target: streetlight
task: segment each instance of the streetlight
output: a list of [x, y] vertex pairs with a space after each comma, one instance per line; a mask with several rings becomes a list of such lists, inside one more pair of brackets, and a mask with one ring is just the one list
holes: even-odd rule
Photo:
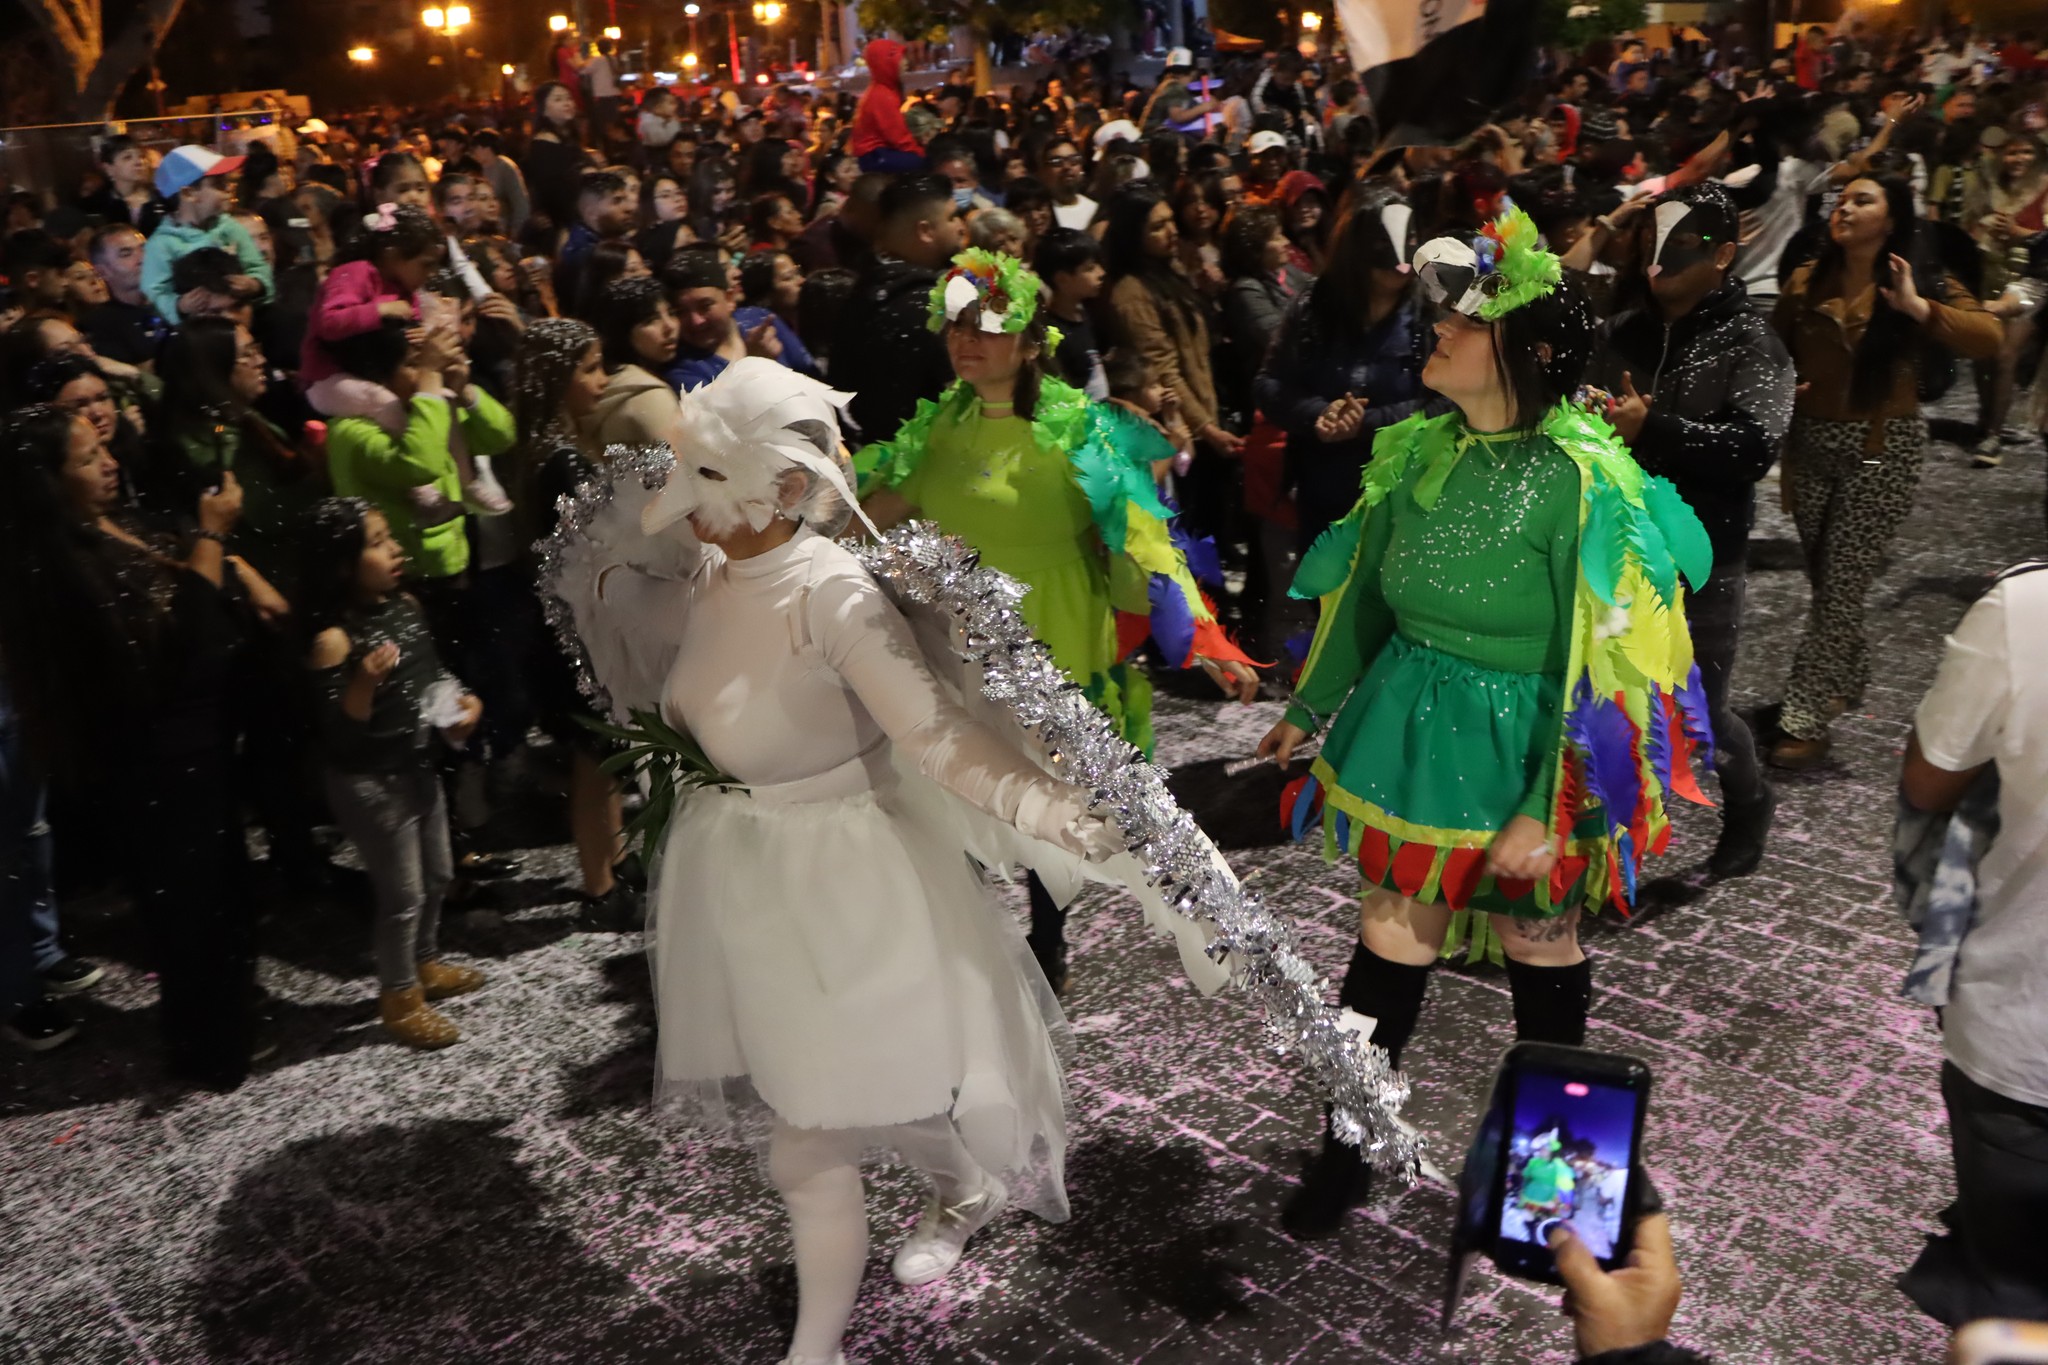
[[465, 5], [453, 5], [447, 11], [447, 20], [448, 28], [452, 31], [467, 27], [471, 21], [471, 10]]
[[422, 11], [420, 18], [424, 27], [435, 30], [443, 29], [445, 25], [445, 18], [444, 11], [439, 8], [428, 8]]
[[686, 52], [681, 59], [681, 64], [684, 69], [694, 72], [699, 64], [699, 56], [694, 52]]
[[1322, 17], [1319, 13], [1312, 11], [1304, 11], [1300, 16], [1300, 22], [1302, 29], [1306, 32], [1314, 33], [1319, 32], [1322, 26]]
[[622, 39], [622, 30], [617, 26], [608, 26], [602, 30], [602, 36], [606, 39], [616, 42]]
[[548, 25], [551, 32], [562, 33], [568, 29], [570, 21], [566, 15], [554, 14], [549, 17]]
[[757, 21], [769, 24], [777, 23], [783, 14], [783, 6], [775, 0], [756, 0], [753, 6], [753, 13]]
[[515, 68], [513, 64], [506, 63], [501, 65], [501, 74], [505, 77], [512, 77], [515, 73]]
[[350, 49], [347, 54], [350, 61], [359, 64], [369, 64], [375, 61], [375, 49], [365, 46], [359, 46]]

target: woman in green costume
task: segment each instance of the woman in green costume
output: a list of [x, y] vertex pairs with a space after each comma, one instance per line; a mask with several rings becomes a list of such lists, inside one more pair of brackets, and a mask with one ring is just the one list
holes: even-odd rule
[[[1179, 531], [1154, 482], [1153, 461], [1173, 458], [1172, 444], [1151, 424], [1123, 409], [1094, 401], [1043, 370], [1041, 361], [1057, 343], [1039, 310], [1040, 282], [1014, 258], [977, 249], [961, 253], [930, 293], [930, 326], [943, 334], [957, 380], [936, 401], [926, 400], [892, 440], [867, 447], [856, 457], [866, 512], [882, 528], [919, 516], [973, 545], [985, 563], [1028, 586], [1019, 610], [1055, 660], [1109, 716], [1127, 741], [1151, 752], [1151, 684], [1127, 659], [1149, 637], [1167, 663], [1204, 668], [1228, 696], [1250, 702], [1259, 686], [1251, 661], [1227, 638], [1196, 583], [1188, 558], [1203, 556]], [[1055, 897], [1033, 876], [1031, 945], [1056, 992], [1066, 984], [1064, 914]]]
[[[1512, 206], [1471, 243], [1443, 237], [1424, 244], [1414, 262], [1428, 294], [1447, 309], [1422, 381], [1459, 411], [1401, 422], [1379, 433], [1358, 505], [1305, 554], [1292, 592], [1321, 600], [1320, 627], [1288, 713], [1259, 746], [1284, 766], [1311, 732], [1328, 729], [1310, 776], [1289, 785], [1290, 820], [1300, 834], [1320, 805], [1326, 853], [1357, 858], [1365, 881], [1360, 937], [1340, 992], [1343, 1005], [1372, 1021], [1371, 1039], [1398, 1059], [1418, 1019], [1432, 963], [1459, 947], [1506, 962], [1518, 1038], [1576, 1045], [1584, 1039], [1592, 972], [1577, 938], [1582, 907], [1609, 899], [1626, 914], [1642, 857], [1664, 847], [1666, 790], [1705, 802], [1689, 769], [1694, 748], [1712, 746], [1677, 582], [1704, 583], [1711, 555], [1704, 530], [1667, 481], [1646, 477], [1605, 422], [1569, 401], [1590, 356], [1595, 323], [1584, 295], [1538, 245], [1533, 224]], [[1366, 1191], [1359, 1153], [1326, 1129], [1323, 1149], [1282, 1218], [1294, 1236], [1327, 1236]]]

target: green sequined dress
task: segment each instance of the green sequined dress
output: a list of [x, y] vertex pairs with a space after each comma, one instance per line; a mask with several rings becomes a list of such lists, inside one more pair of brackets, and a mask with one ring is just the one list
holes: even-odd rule
[[[1471, 927], [1475, 952], [1484, 942], [1478, 911], [1545, 918], [1612, 895], [1625, 910], [1640, 857], [1662, 848], [1665, 788], [1697, 796], [1687, 759], [1705, 737], [1674, 565], [1705, 577], [1704, 531], [1667, 484], [1645, 478], [1603, 423], [1561, 406], [1539, 427], [1513, 433], [1474, 434], [1455, 415], [1397, 423], [1378, 437], [1360, 505], [1304, 556], [1294, 594], [1321, 598], [1322, 618], [1288, 718], [1305, 730], [1329, 729], [1311, 776], [1289, 791], [1289, 814], [1299, 834], [1320, 799], [1327, 852], [1357, 858], [1367, 884], [1458, 910], [1453, 943]], [[1543, 882], [1496, 880], [1484, 871], [1485, 849], [1515, 815], [1543, 821], [1560, 855]]]

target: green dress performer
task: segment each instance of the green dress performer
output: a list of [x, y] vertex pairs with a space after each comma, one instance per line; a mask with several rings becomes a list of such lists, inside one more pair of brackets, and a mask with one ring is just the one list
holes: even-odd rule
[[[1681, 582], [1704, 583], [1712, 554], [1702, 525], [1667, 481], [1645, 475], [1604, 420], [1569, 401], [1592, 352], [1592, 309], [1513, 205], [1470, 242], [1441, 237], [1421, 246], [1414, 262], [1427, 294], [1446, 310], [1422, 380], [1460, 409], [1436, 418], [1413, 417], [1378, 434], [1357, 505], [1304, 555], [1292, 593], [1321, 600], [1321, 622], [1288, 713], [1259, 746], [1284, 766], [1308, 734], [1328, 728], [1310, 775], [1289, 785], [1282, 813], [1302, 835], [1319, 809], [1326, 855], [1356, 858], [1365, 884], [1360, 937], [1340, 993], [1396, 1061], [1419, 1016], [1432, 963], [1458, 948], [1506, 962], [1518, 1038], [1576, 1045], [1583, 1042], [1592, 973], [1576, 937], [1581, 907], [1608, 901], [1627, 913], [1641, 861], [1667, 842], [1666, 790], [1705, 803], [1689, 765], [1713, 741], [1684, 617]], [[1323, 1151], [1282, 1217], [1295, 1236], [1327, 1236], [1367, 1190], [1357, 1151], [1326, 1129]]]
[[[1042, 359], [1058, 343], [1040, 311], [1038, 278], [1013, 257], [976, 249], [962, 252], [930, 292], [930, 326], [943, 335], [957, 378], [935, 401], [925, 399], [893, 439], [867, 446], [855, 457], [864, 506], [877, 526], [921, 516], [973, 546], [985, 564], [1028, 586], [1019, 611], [1056, 662], [1114, 722], [1124, 738], [1149, 754], [1152, 746], [1150, 682], [1128, 657], [1149, 638], [1168, 664], [1203, 667], [1228, 695], [1250, 702], [1259, 684], [1251, 662], [1224, 633], [1196, 579], [1215, 580], [1213, 549], [1184, 535], [1153, 479], [1153, 461], [1172, 458], [1172, 445], [1156, 427], [1126, 410], [1091, 399], [1042, 370]], [[1064, 989], [1066, 971], [1063, 903], [1032, 877], [1032, 947], [1056, 991]]]

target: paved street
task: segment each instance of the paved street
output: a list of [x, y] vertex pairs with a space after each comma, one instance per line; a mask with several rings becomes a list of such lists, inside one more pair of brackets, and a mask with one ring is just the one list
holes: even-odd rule
[[[577, 932], [562, 880], [570, 864], [557, 798], [538, 797], [487, 831], [528, 858], [501, 923], [456, 923], [451, 943], [492, 972], [489, 989], [452, 1005], [465, 1042], [427, 1057], [382, 1042], [374, 1028], [367, 926], [346, 908], [281, 908], [266, 930], [265, 983], [281, 1002], [282, 1053], [232, 1096], [188, 1095], [167, 1087], [152, 1057], [151, 985], [130, 962], [141, 935], [118, 904], [90, 903], [72, 914], [75, 948], [112, 966], [75, 1045], [41, 1058], [0, 1057], [0, 1360], [12, 1362], [540, 1362], [765, 1365], [780, 1358], [795, 1302], [782, 1210], [746, 1155], [705, 1145], [650, 1119], [651, 1019], [643, 960], [628, 937]], [[1732, 1365], [1935, 1361], [1943, 1338], [1892, 1286], [1951, 1193], [1932, 1016], [1896, 998], [1910, 939], [1889, 902], [1891, 792], [1911, 708], [1933, 673], [1940, 639], [1995, 569], [2042, 550], [2042, 452], [2032, 445], [1997, 471], [1970, 471], [1956, 446], [1940, 444], [1873, 606], [1882, 664], [1864, 708], [1841, 721], [1835, 763], [1785, 783], [1779, 836], [1760, 874], [1702, 891], [1696, 877], [1714, 826], [1689, 812], [1665, 864], [1687, 902], [1597, 934], [1593, 1046], [1635, 1053], [1655, 1069], [1647, 1162], [1673, 1211], [1687, 1288], [1676, 1335]], [[1274, 1221], [1317, 1129], [1317, 1102], [1236, 999], [1200, 1000], [1126, 905], [1095, 899], [1075, 919], [1069, 1224], [1008, 1214], [977, 1240], [954, 1278], [910, 1292], [890, 1280], [887, 1261], [920, 1196], [907, 1175], [877, 1179], [871, 1198], [875, 1247], [848, 1351], [855, 1362], [1562, 1362], [1571, 1357], [1552, 1294], [1480, 1272], [1449, 1353], [1436, 1336], [1451, 1200], [1443, 1188], [1388, 1189], [1332, 1242], [1293, 1244]], [[1188, 803], [1274, 904], [1296, 914], [1323, 969], [1341, 972], [1355, 926], [1354, 877], [1274, 838], [1275, 778], [1222, 779], [1222, 762], [1246, 754], [1277, 710], [1162, 698], [1161, 748]], [[1454, 1171], [1511, 1024], [1500, 972], [1439, 971], [1409, 1062], [1413, 1117]], [[1788, 521], [1773, 509], [1758, 528], [1750, 637], [1737, 684], [1750, 702], [1776, 696], [1806, 604]]]

